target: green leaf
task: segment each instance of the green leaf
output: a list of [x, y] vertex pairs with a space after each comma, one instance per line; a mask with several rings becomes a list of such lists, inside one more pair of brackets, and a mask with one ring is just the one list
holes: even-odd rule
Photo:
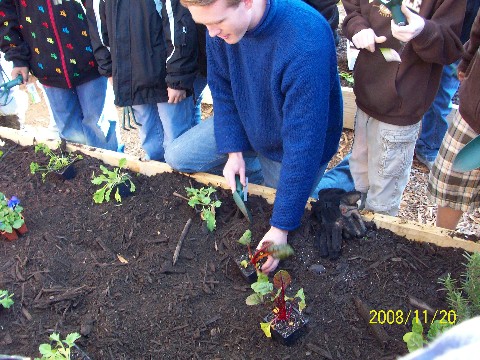
[[93, 178], [92, 178], [91, 182], [96, 185], [100, 185], [101, 184], [108, 179], [105, 176], [101, 175], [98, 176]]
[[130, 192], [134, 192], [136, 191], [136, 187], [134, 183], [130, 180], [129, 183], [130, 181]]
[[260, 282], [258, 281], [252, 284], [251, 283], [251, 288], [256, 292], [254, 293], [258, 293], [262, 295], [266, 295], [271, 292], [273, 291], [273, 284], [269, 282]]
[[257, 273], [257, 282], [269, 283], [269, 280], [268, 275], [265, 274], [261, 272]]
[[422, 335], [412, 332], [408, 332], [410, 333], [406, 333], [403, 337], [404, 342], [405, 342], [410, 353], [411, 352], [412, 352], [423, 347], [424, 343], [424, 341]]
[[264, 303], [264, 300], [262, 295], [257, 293], [255, 293], [248, 296], [245, 301], [247, 305], [258, 305]]
[[127, 160], [126, 158], [121, 158], [119, 161], [119, 168], [124, 168], [126, 166]]
[[280, 244], [278, 245], [271, 245], [267, 250], [272, 256], [278, 259], [282, 260], [287, 258], [293, 255], [294, 251], [292, 247], [288, 244]]
[[74, 345], [75, 341], [82, 337], [81, 336], [79, 333], [76, 332], [68, 334], [64, 342], [70, 347], [71, 347]]
[[106, 186], [105, 189], [105, 201], [110, 201], [111, 190], [112, 192], [113, 188], [111, 186], [105, 185]]
[[106, 188], [101, 188], [96, 191], [93, 196], [93, 199], [95, 203], [103, 203], [105, 194]]
[[271, 322], [267, 322], [269, 323], [260, 323], [261, 328], [265, 335], [269, 338], [271, 338]]
[[243, 268], [247, 268], [248, 267], [248, 263], [250, 263], [246, 260], [242, 260], [240, 263], [240, 264]]
[[14, 229], [18, 229], [24, 224], [24, 220], [20, 218], [21, 219], [17, 219], [13, 222], [12, 226]]
[[431, 341], [433, 340], [444, 332], [448, 329], [453, 326], [454, 325], [452, 325], [446, 321], [443, 322], [439, 320], [435, 320], [431, 325], [428, 331], [427, 335], [427, 339]]
[[117, 186], [115, 193], [114, 198], [115, 196], [115, 200], [118, 202], [121, 202], [122, 200], [121, 195], [120, 195], [118, 187]]
[[60, 337], [59, 333], [53, 333], [50, 335], [50, 339], [53, 341], [61, 342], [60, 341]]
[[412, 332], [422, 335], [423, 333], [423, 327], [421, 323], [418, 318], [419, 317], [414, 317], [412, 320]]
[[213, 232], [216, 227], [216, 223], [215, 216], [209, 209], [204, 209], [202, 212], [203, 218], [206, 222], [207, 228], [210, 232]]
[[298, 303], [299, 311], [301, 312], [305, 309], [306, 305], [305, 296], [303, 288], [302, 288], [298, 290], [294, 297], [301, 300]]
[[252, 235], [251, 230], [246, 230], [242, 236], [238, 241], [240, 244], [245, 245], [250, 245], [251, 241], [251, 239]]
[[46, 343], [39, 345], [39, 350], [42, 355], [45, 356], [51, 356], [53, 355], [52, 350], [52, 348], [50, 344], [44, 344]]

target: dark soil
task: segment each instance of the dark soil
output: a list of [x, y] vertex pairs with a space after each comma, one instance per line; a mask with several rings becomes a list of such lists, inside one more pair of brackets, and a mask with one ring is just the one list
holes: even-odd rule
[[[203, 186], [180, 174], [166, 174], [150, 177], [134, 176], [137, 192], [120, 203], [93, 204], [92, 195], [96, 187], [90, 181], [93, 170], [98, 173], [99, 161], [88, 157], [76, 164], [78, 174], [73, 180], [65, 181], [49, 178], [46, 183], [29, 173], [29, 165], [36, 157], [31, 147], [24, 148], [7, 141], [0, 163], [0, 190], [8, 197], [15, 195], [21, 200], [29, 232], [14, 242], [0, 241], [0, 288], [14, 293], [15, 304], [11, 309], [0, 312], [0, 348], [2, 353], [38, 356], [38, 344], [48, 341], [48, 336], [55, 331], [65, 335], [76, 330], [84, 335], [77, 343], [94, 359], [302, 359], [307, 357], [338, 359], [392, 359], [407, 352], [402, 337], [408, 327], [403, 325], [383, 325], [388, 340], [383, 345], [374, 337], [369, 325], [360, 317], [354, 299], [360, 299], [373, 310], [403, 310], [405, 314], [414, 309], [409, 303], [409, 295], [428, 303], [434, 309], [445, 309], [444, 294], [436, 280], [450, 271], [457, 278], [463, 270], [463, 251], [411, 242], [383, 230], [370, 230], [366, 238], [345, 242], [341, 259], [334, 262], [320, 258], [313, 245], [317, 225], [306, 210], [301, 227], [289, 236], [296, 255], [280, 264], [282, 268], [288, 270], [293, 280], [292, 295], [302, 286], [306, 295], [309, 323], [307, 332], [291, 347], [281, 346], [264, 337], [259, 324], [268, 312], [267, 308], [246, 306], [245, 298], [252, 292], [231, 259], [245, 251], [236, 241], [250, 225], [236, 209], [230, 192], [220, 189], [215, 193], [223, 203], [217, 212], [217, 230], [211, 234], [206, 231], [198, 214], [173, 192], [185, 195], [185, 186]], [[247, 203], [255, 220], [251, 228], [255, 242], [267, 231], [272, 206], [260, 198], [252, 196]], [[183, 229], [189, 217], [193, 220], [176, 265], [172, 267], [172, 257]], [[320, 264], [326, 268], [321, 272], [311, 267]]]

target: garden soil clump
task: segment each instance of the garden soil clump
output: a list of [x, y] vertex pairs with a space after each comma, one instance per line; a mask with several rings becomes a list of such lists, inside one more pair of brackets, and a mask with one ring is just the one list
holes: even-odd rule
[[[209, 234], [198, 214], [174, 193], [186, 195], [185, 186], [204, 186], [181, 174], [163, 174], [150, 177], [132, 174], [137, 191], [119, 203], [94, 204], [92, 196], [97, 187], [91, 183], [92, 172], [99, 173], [99, 161], [87, 156], [76, 164], [77, 176], [68, 182], [49, 177], [44, 184], [39, 177], [29, 174], [29, 163], [39, 160], [32, 147], [22, 147], [6, 141], [0, 161], [0, 190], [8, 197], [15, 195], [20, 199], [29, 232], [17, 241], [0, 241], [0, 288], [15, 294], [13, 307], [0, 313], [0, 353], [39, 356], [38, 345], [47, 342], [51, 332], [60, 332], [63, 338], [70, 332], [81, 332], [82, 338], [76, 342], [93, 359], [295, 359], [312, 358], [343, 359], [393, 359], [407, 351], [401, 337], [411, 328], [402, 324], [380, 325], [387, 337], [378, 339], [356, 309], [359, 302], [373, 310], [401, 310], [405, 317], [412, 308], [409, 297], [421, 300], [436, 310], [447, 308], [438, 278], [451, 272], [455, 279], [464, 271], [463, 251], [407, 241], [387, 231], [370, 229], [366, 238], [346, 241], [341, 258], [334, 262], [319, 257], [314, 245], [317, 224], [306, 210], [301, 227], [288, 237], [296, 255], [281, 263], [281, 268], [289, 271], [293, 281], [288, 294], [304, 287], [309, 321], [307, 332], [290, 347], [279, 345], [264, 336], [259, 324], [269, 308], [247, 306], [244, 299], [253, 292], [232, 261], [246, 249], [235, 242], [250, 227], [255, 245], [268, 229], [272, 206], [261, 198], [251, 196], [247, 203], [254, 218], [250, 226], [236, 208], [230, 192], [219, 188], [215, 194], [222, 204], [217, 210], [217, 229]], [[172, 266], [172, 258], [182, 231], [190, 217], [192, 222], [176, 263]]]

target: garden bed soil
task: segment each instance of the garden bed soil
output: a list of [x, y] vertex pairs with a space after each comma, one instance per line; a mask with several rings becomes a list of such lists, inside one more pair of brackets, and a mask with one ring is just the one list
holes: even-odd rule
[[[414, 309], [408, 301], [411, 296], [428, 303], [433, 309], [447, 309], [438, 279], [450, 272], [457, 278], [463, 270], [463, 250], [407, 241], [388, 231], [370, 229], [365, 238], [346, 242], [340, 259], [334, 262], [319, 257], [313, 244], [317, 225], [307, 210], [300, 227], [288, 237], [296, 255], [280, 264], [292, 275], [292, 296], [301, 286], [305, 290], [309, 323], [307, 332], [291, 347], [280, 346], [264, 336], [259, 324], [267, 308], [246, 306], [245, 299], [252, 291], [232, 260], [244, 252], [244, 247], [235, 242], [250, 225], [236, 208], [230, 192], [219, 188], [216, 194], [222, 205], [217, 211], [217, 231], [207, 232], [198, 214], [174, 193], [185, 195], [185, 186], [204, 186], [180, 174], [164, 174], [148, 177], [143, 175], [133, 176], [137, 191], [121, 203], [94, 204], [92, 196], [96, 188], [90, 181], [92, 172], [99, 173], [99, 161], [87, 156], [76, 164], [77, 176], [66, 182], [51, 177], [45, 183], [29, 172], [29, 163], [39, 160], [32, 147], [22, 147], [6, 141], [0, 161], [0, 190], [9, 197], [15, 195], [21, 200], [29, 232], [14, 242], [0, 241], [0, 288], [14, 293], [15, 306], [0, 313], [0, 348], [2, 353], [33, 356], [39, 356], [38, 347], [54, 330], [65, 336], [71, 332], [81, 332], [83, 336], [78, 343], [92, 359], [290, 359], [317, 358], [340, 359], [393, 359], [407, 351], [401, 337], [409, 328], [403, 324], [381, 325], [387, 336], [382, 343], [374, 336], [369, 325], [360, 316], [355, 303], [359, 300], [374, 310], [402, 310], [405, 314]], [[252, 196], [247, 201], [254, 220], [251, 226], [254, 243], [267, 231], [272, 208], [264, 199]], [[176, 264], [172, 267], [172, 257], [183, 229], [189, 218], [193, 219]]]

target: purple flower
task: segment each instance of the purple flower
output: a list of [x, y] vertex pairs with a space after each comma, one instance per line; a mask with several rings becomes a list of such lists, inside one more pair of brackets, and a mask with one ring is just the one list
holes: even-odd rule
[[12, 196], [10, 200], [8, 202], [8, 207], [12, 209], [14, 209], [16, 205], [17, 205], [21, 202], [19, 200], [16, 196]]

